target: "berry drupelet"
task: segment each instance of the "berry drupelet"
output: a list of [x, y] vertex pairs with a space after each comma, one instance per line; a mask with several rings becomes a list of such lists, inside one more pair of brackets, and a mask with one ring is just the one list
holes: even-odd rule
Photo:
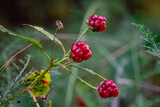
[[111, 80], [105, 80], [98, 89], [99, 95], [103, 98], [114, 97], [118, 96], [118, 88], [115, 83]]
[[98, 16], [94, 14], [95, 15], [91, 15], [87, 21], [87, 23], [88, 23], [92, 30], [93, 31], [99, 32], [99, 31], [103, 32], [105, 30], [106, 26], [106, 18], [103, 16]]
[[71, 55], [70, 55], [72, 59], [78, 62], [82, 62], [84, 60], [88, 60], [91, 56], [92, 55], [91, 50], [90, 50], [88, 45], [84, 42], [80, 41], [73, 43], [71, 49]]

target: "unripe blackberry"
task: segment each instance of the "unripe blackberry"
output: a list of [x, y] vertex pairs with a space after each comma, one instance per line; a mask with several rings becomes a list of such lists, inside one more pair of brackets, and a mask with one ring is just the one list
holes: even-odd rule
[[107, 80], [105, 81], [104, 81], [98, 89], [99, 95], [103, 98], [114, 97], [118, 96], [118, 88], [112, 80]]
[[91, 50], [90, 50], [88, 45], [84, 42], [83, 41], [79, 41], [74, 43], [73, 43], [71, 47], [71, 52], [70, 57], [74, 60], [78, 62], [82, 62], [84, 60], [88, 60], [91, 56], [92, 55]]
[[105, 30], [106, 26], [106, 18], [103, 16], [98, 16], [94, 14], [95, 15], [91, 15], [87, 21], [87, 23], [88, 23], [92, 30], [93, 31], [99, 32], [99, 31], [103, 32]]

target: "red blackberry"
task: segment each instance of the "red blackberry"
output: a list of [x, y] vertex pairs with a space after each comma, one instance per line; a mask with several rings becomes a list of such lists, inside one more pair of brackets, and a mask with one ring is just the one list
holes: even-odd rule
[[87, 21], [87, 22], [91, 28], [93, 32], [94, 31], [99, 32], [99, 31], [103, 32], [105, 30], [106, 26], [105, 23], [106, 25], [106, 18], [103, 16], [98, 16], [94, 14], [95, 15], [91, 15]]
[[71, 55], [70, 55], [72, 59], [78, 62], [82, 62], [84, 60], [88, 60], [91, 56], [92, 55], [91, 50], [90, 50], [88, 45], [85, 43], [81, 41], [79, 41], [74, 43], [73, 42], [71, 49]]
[[76, 97], [76, 102], [78, 106], [85, 107], [86, 105], [86, 104], [83, 98], [79, 96]]
[[103, 98], [114, 97], [118, 96], [118, 88], [112, 80], [107, 80], [105, 81], [104, 81], [98, 89], [99, 95]]

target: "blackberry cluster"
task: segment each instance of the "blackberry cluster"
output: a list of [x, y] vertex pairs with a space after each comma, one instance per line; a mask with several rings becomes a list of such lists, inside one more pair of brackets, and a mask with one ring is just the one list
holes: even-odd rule
[[94, 14], [95, 15], [91, 15], [88, 20], [87, 22], [91, 28], [93, 32], [94, 31], [99, 32], [99, 31], [103, 32], [105, 30], [106, 26], [106, 18], [103, 16], [98, 16]]
[[111, 80], [108, 80], [104, 81], [98, 89], [99, 95], [103, 98], [114, 97], [118, 96], [118, 88], [115, 83]]
[[74, 43], [73, 42], [71, 49], [71, 55], [70, 55], [72, 59], [78, 62], [82, 62], [84, 60], [88, 60], [91, 56], [92, 55], [91, 50], [90, 50], [88, 45], [84, 42], [83, 41], [79, 41]]

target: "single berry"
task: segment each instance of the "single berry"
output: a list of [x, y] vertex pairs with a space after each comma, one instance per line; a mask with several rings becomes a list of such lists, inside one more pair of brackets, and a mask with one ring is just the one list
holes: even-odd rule
[[111, 80], [105, 80], [98, 89], [99, 95], [103, 98], [113, 97], [117, 97], [118, 95], [118, 88], [115, 83]]
[[99, 31], [103, 32], [106, 28], [106, 18], [103, 16], [98, 16], [94, 14], [95, 15], [91, 15], [87, 21], [87, 25], [88, 23], [91, 28], [93, 32], [94, 31], [99, 32]]
[[83, 98], [79, 96], [76, 97], [76, 102], [78, 106], [85, 107], [86, 105], [86, 104]]
[[84, 42], [83, 41], [80, 41], [73, 43], [71, 47], [71, 52], [70, 57], [74, 60], [78, 62], [82, 62], [84, 60], [88, 60], [92, 55], [91, 50], [90, 50], [88, 45]]

